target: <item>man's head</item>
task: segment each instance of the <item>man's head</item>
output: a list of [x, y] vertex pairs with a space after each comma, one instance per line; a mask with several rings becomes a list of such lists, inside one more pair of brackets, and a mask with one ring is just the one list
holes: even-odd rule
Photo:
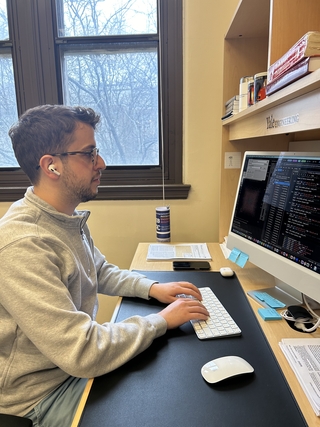
[[90, 108], [79, 107], [71, 107], [60, 105], [43, 105], [28, 110], [20, 117], [18, 122], [9, 129], [9, 135], [11, 139], [15, 155], [19, 164], [30, 180], [35, 185], [39, 184], [40, 174], [40, 169], [38, 166], [41, 158], [46, 154], [61, 153], [67, 152], [74, 139], [74, 133], [78, 125], [82, 123], [91, 126], [94, 130], [101, 117]]

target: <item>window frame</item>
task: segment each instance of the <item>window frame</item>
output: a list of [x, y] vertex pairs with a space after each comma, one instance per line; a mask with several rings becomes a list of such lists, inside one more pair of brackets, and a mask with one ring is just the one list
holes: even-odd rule
[[[160, 166], [122, 167], [108, 167], [102, 174], [101, 183], [96, 200], [117, 200], [162, 199], [164, 193], [166, 199], [187, 199], [191, 186], [182, 182], [183, 173], [182, 169], [183, 159], [182, 141], [183, 133], [182, 125], [183, 115], [183, 73], [182, 0], [158, 0], [160, 16], [165, 18], [160, 21], [161, 28], [159, 33], [162, 40], [162, 54], [159, 63], [162, 77], [163, 139], [164, 153], [159, 153], [164, 165], [164, 172], [160, 161]], [[62, 94], [61, 69], [59, 49], [61, 45], [96, 41], [101, 42], [103, 37], [80, 38], [58, 37], [55, 33], [56, 24], [55, 5], [56, 0], [45, 1], [39, 0], [7, 0], [10, 40], [6, 42], [6, 47], [11, 45], [14, 69], [18, 110], [19, 115], [27, 109], [40, 104], [62, 104]], [[14, 201], [23, 196], [30, 182], [20, 168], [0, 168], [0, 201]], [[131, 40], [137, 41], [142, 38], [155, 39], [155, 35], [143, 36], [130, 36]], [[112, 41], [117, 41], [118, 36], [114, 36]]]

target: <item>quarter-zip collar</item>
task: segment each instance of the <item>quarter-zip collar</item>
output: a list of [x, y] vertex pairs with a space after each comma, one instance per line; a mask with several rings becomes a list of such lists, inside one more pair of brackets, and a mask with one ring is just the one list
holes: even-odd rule
[[90, 215], [90, 211], [86, 210], [75, 210], [72, 216], [57, 211], [55, 208], [34, 194], [33, 187], [29, 187], [25, 193], [25, 197], [26, 203], [30, 203], [37, 206], [43, 214], [50, 216], [56, 223], [60, 223], [62, 227], [73, 228], [77, 228], [82, 235], [84, 226], [85, 226]]

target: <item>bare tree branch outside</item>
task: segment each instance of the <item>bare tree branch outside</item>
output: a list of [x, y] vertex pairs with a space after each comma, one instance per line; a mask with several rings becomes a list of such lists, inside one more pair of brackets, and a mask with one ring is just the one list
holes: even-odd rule
[[[63, 91], [63, 102], [67, 105], [84, 105], [93, 108], [101, 114], [101, 124], [96, 134], [97, 144], [108, 166], [139, 165], [159, 165], [159, 95], [158, 72], [158, 41], [156, 37], [150, 42], [129, 39], [131, 35], [157, 34], [157, 0], [58, 0], [57, 7], [58, 38], [68, 38], [68, 43], [59, 43]], [[16, 98], [11, 53], [2, 49], [0, 55], [0, 166], [16, 166], [7, 132], [12, 123], [17, 120]], [[0, 40], [8, 39], [8, 27], [6, 13], [5, 0], [0, 0]], [[79, 38], [84, 41], [79, 44]]]
[[[71, 105], [80, 104], [90, 106], [99, 111], [102, 117], [102, 123], [97, 135], [97, 142], [108, 165], [159, 165], [158, 86], [158, 61], [157, 44], [140, 46], [139, 43], [129, 42], [124, 37], [123, 42], [91, 45], [81, 45], [77, 50], [68, 49], [63, 51], [64, 102]], [[123, 36], [135, 34], [151, 34], [157, 32], [157, 6], [155, 0], [84, 0], [80, 1], [64, 0], [60, 22], [60, 36], [77, 37], [104, 36]]]

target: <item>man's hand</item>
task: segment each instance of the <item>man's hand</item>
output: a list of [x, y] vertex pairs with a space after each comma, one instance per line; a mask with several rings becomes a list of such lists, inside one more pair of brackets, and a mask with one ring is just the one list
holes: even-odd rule
[[199, 290], [196, 286], [191, 283], [187, 282], [169, 282], [167, 283], [154, 283], [151, 287], [149, 292], [149, 296], [156, 299], [161, 302], [166, 303], [171, 303], [177, 300], [176, 295], [181, 294], [190, 295], [196, 299], [200, 301], [203, 299]]
[[172, 329], [176, 328], [190, 320], [196, 319], [203, 320], [207, 320], [209, 313], [201, 302], [188, 298], [178, 298], [177, 300], [166, 307], [165, 309], [158, 313], [160, 315], [166, 320], [168, 329]]

